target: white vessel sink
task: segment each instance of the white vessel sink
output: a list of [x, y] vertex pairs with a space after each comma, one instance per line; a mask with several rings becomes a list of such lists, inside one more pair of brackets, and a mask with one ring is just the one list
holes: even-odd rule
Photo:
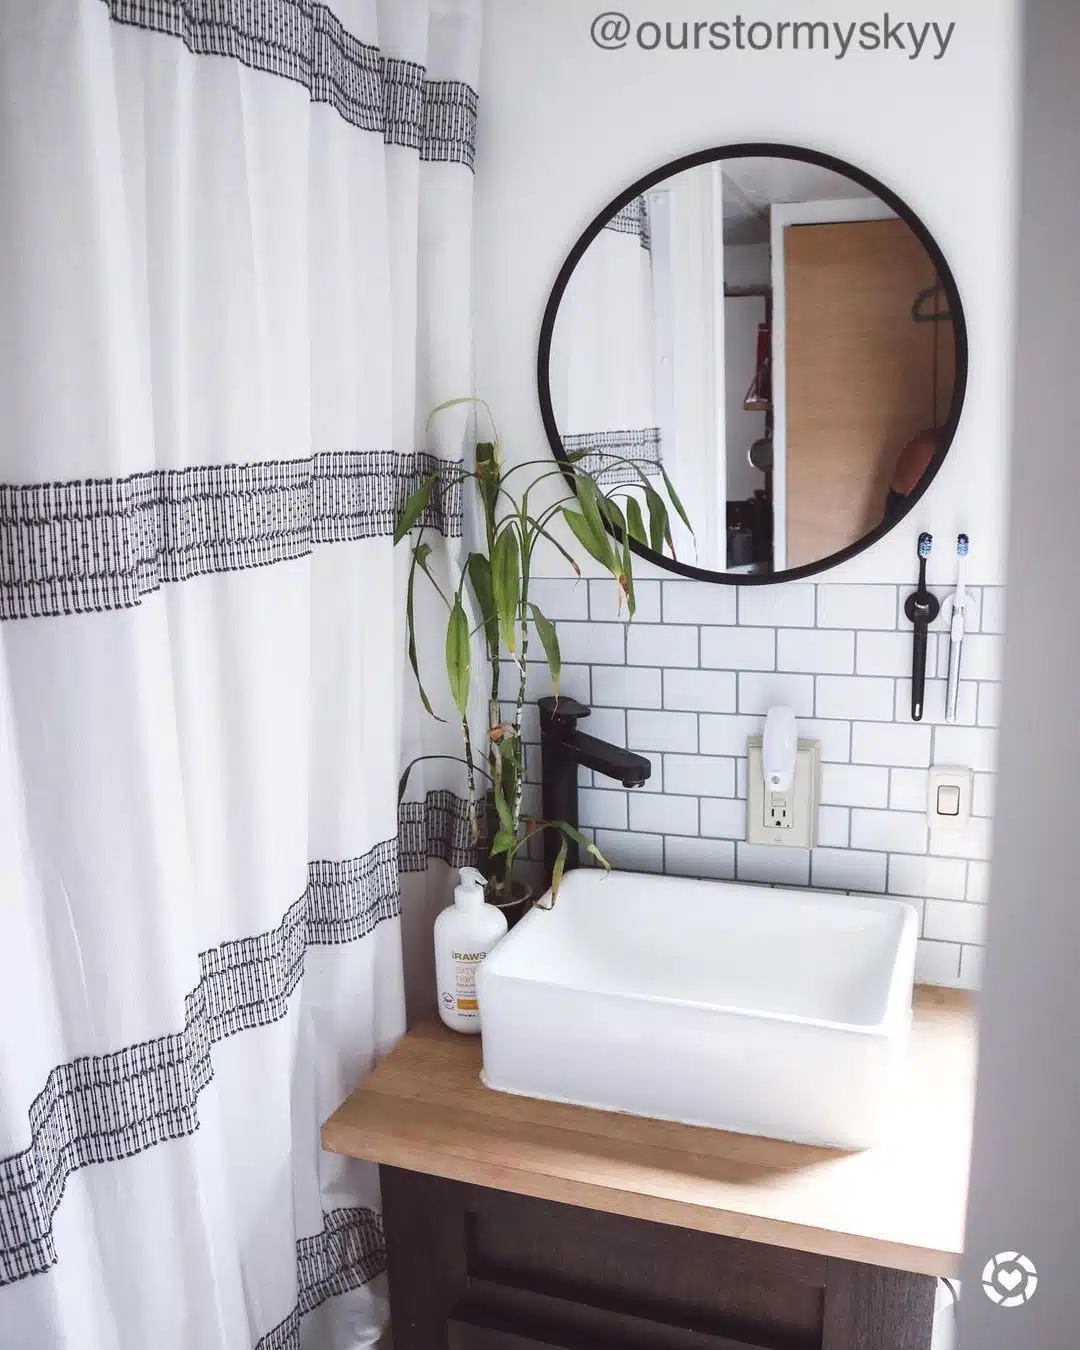
[[495, 1090], [805, 1143], [848, 1148], [872, 1146], [886, 1124], [909, 1033], [917, 930], [916, 910], [901, 902], [879, 898], [582, 869], [566, 876], [553, 910], [532, 909], [480, 966], [484, 1082]]

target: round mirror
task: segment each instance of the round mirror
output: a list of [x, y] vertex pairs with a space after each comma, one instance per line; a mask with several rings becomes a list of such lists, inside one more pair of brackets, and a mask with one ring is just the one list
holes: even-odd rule
[[942, 253], [920, 220], [896, 195], [867, 174], [829, 156], [791, 147], [756, 144], [719, 148], [675, 161], [634, 184], [601, 212], [574, 246], [556, 281], [543, 321], [538, 362], [540, 402], [549, 439], [569, 478], [588, 472], [609, 495], [647, 503], [650, 492], [679, 498], [691, 528], [671, 511], [671, 538], [662, 556], [634, 537], [635, 551], [680, 574], [727, 582], [766, 582], [814, 573], [854, 555], [897, 524], [926, 489], [946, 455], [959, 419], [966, 381], [966, 331], [957, 288]]

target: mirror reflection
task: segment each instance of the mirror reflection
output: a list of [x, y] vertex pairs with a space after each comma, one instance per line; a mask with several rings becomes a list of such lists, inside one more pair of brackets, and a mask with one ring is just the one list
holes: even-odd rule
[[820, 563], [902, 515], [912, 494], [939, 463], [956, 387], [956, 323], [938, 266], [911, 225], [862, 183], [822, 164], [777, 155], [719, 159], [666, 177], [612, 216], [589, 244], [569, 277], [552, 327], [547, 390], [562, 449], [627, 496], [643, 496], [643, 480], [667, 472], [692, 520], [694, 535], [673, 521], [677, 559], [711, 571], [763, 576]]

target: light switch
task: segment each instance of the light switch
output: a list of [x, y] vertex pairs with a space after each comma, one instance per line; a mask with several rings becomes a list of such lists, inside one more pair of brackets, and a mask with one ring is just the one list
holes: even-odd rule
[[930, 768], [927, 807], [928, 822], [931, 830], [946, 831], [962, 830], [970, 824], [972, 810], [973, 782], [972, 770], [962, 766], [943, 766], [935, 765]]
[[960, 788], [953, 784], [943, 784], [938, 786], [937, 797], [937, 815], [954, 817], [960, 814]]

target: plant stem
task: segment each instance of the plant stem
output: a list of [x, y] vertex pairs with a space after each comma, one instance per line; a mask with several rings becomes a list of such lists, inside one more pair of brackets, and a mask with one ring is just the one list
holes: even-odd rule
[[[515, 778], [512, 807], [513, 832], [516, 840], [520, 824], [524, 769], [521, 737], [521, 728], [526, 697], [528, 637], [528, 589], [531, 555], [531, 549], [522, 557], [522, 586], [519, 613], [519, 628], [521, 636], [519, 664], [519, 681], [514, 720], [514, 754]], [[505, 879], [506, 898], [512, 897], [512, 876], [514, 856], [512, 851], [507, 857]]]

